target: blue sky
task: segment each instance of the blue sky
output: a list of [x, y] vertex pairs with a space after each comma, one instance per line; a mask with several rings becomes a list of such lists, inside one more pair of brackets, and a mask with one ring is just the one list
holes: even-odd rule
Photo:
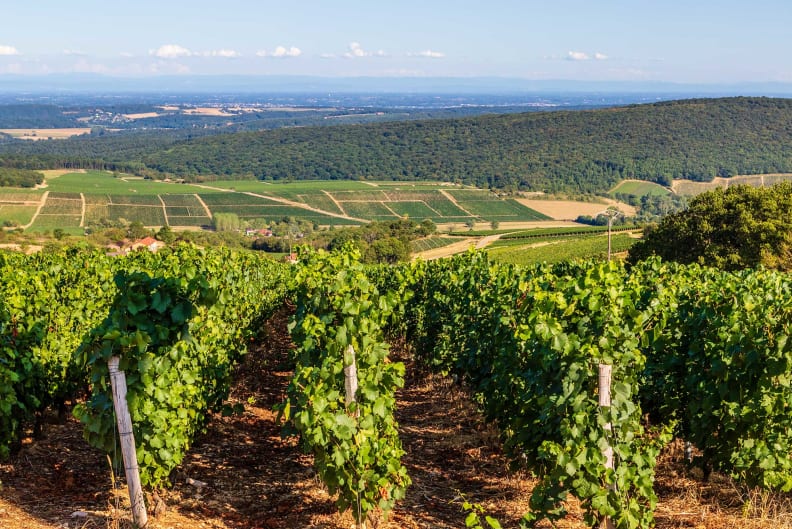
[[306, 0], [279, 1], [208, 0], [174, 1], [40, 0], [25, 2], [10, 0], [3, 3], [0, 19], [0, 73], [35, 74], [69, 72], [89, 72], [128, 76], [175, 74], [289, 74], [339, 77], [344, 76], [495, 76], [515, 78], [625, 81], [644, 80], [690, 83], [764, 81], [792, 82], [792, 3], [788, 0], [722, 1], [641, 0], [457, 1], [407, 0], [394, 1]]

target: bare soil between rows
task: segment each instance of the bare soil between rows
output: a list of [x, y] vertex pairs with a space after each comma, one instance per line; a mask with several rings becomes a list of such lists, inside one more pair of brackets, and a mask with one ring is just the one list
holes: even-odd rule
[[[228, 417], [212, 416], [206, 434], [200, 438], [172, 477], [173, 487], [149, 496], [150, 529], [212, 528], [223, 529], [309, 528], [348, 529], [354, 525], [351, 513], [338, 514], [332, 498], [313, 472], [311, 457], [302, 453], [295, 438], [283, 439], [273, 406], [282, 400], [291, 374], [287, 369], [288, 352], [292, 346], [285, 329], [287, 314], [283, 311], [270, 321], [240, 368], [231, 401], [245, 404], [245, 413]], [[408, 528], [462, 528], [466, 514], [460, 505], [464, 498], [483, 506], [506, 527], [517, 527], [536, 481], [526, 473], [510, 471], [495, 430], [479, 415], [468, 394], [445, 377], [422, 374], [397, 347], [393, 354], [408, 363], [406, 387], [399, 392], [397, 418], [405, 451], [404, 461], [414, 483], [387, 519], [369, 525], [385, 529]], [[34, 442], [27, 440], [22, 451], [0, 467], [0, 527], [7, 529], [102, 528], [132, 527], [126, 491], [120, 482], [114, 490], [112, 474], [106, 456], [83, 442], [81, 426], [72, 418], [62, 425], [48, 425], [45, 439]], [[656, 515], [658, 528], [792, 528], [785, 499], [752, 497], [753, 511], [747, 510], [739, 491], [730, 481], [717, 475], [707, 483], [681, 463], [681, 449], [678, 443], [667, 450], [660, 460], [656, 487], [660, 500]], [[585, 528], [579, 507], [571, 501], [569, 514], [556, 528]], [[206, 486], [191, 485], [197, 480]]]

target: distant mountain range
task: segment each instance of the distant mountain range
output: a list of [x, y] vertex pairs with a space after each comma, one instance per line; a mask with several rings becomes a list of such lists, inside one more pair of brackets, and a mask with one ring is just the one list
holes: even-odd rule
[[192, 75], [134, 77], [116, 77], [93, 74], [21, 75], [0, 74], [0, 91], [6, 94], [14, 92], [55, 95], [66, 92], [119, 94], [124, 93], [260, 93], [325, 94], [329, 92], [344, 93], [391, 93], [486, 94], [496, 95], [511, 94], [540, 94], [585, 93], [593, 96], [599, 94], [653, 94], [677, 97], [755, 95], [779, 96], [792, 94], [792, 83], [758, 82], [731, 84], [689, 84], [653, 81], [594, 81], [538, 80], [496, 77], [332, 77], [298, 76]]

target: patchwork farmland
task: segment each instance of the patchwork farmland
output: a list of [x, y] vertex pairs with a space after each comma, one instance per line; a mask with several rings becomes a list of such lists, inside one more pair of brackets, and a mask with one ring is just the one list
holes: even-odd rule
[[409, 218], [417, 221], [430, 220], [438, 225], [459, 226], [472, 222], [524, 223], [551, 220], [546, 216], [510, 198], [501, 198], [485, 190], [463, 188], [449, 184], [335, 181], [326, 182], [270, 183], [255, 181], [222, 181], [198, 184], [152, 181], [91, 171], [84, 173], [57, 174], [47, 178], [43, 189], [23, 193], [18, 190], [0, 189], [0, 221], [40, 231], [62, 228], [76, 229], [122, 220], [152, 227], [165, 225], [188, 228], [211, 226], [214, 214], [233, 213], [243, 220], [259, 222], [275, 221], [288, 216], [306, 219], [320, 225], [357, 225], [372, 221], [385, 221]]

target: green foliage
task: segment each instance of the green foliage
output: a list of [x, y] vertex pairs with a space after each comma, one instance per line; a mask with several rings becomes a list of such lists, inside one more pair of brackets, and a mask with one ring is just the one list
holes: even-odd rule
[[463, 508], [468, 514], [465, 520], [465, 527], [471, 529], [486, 529], [482, 524], [480, 518], [483, 514], [488, 529], [501, 529], [501, 524], [495, 519], [490, 516], [485, 514], [485, 509], [479, 504], [472, 504], [466, 501], [463, 504]]
[[15, 187], [32, 188], [44, 181], [44, 176], [41, 172], [27, 169], [17, 169], [0, 167], [0, 187]]
[[[487, 417], [500, 425], [507, 451], [517, 464], [525, 464], [542, 479], [530, 498], [531, 510], [523, 521], [530, 526], [544, 518], [555, 520], [565, 517], [563, 503], [569, 493], [581, 499], [587, 522], [592, 525], [602, 516], [611, 516], [619, 528], [649, 527], [656, 498], [652, 488], [655, 459], [662, 445], [669, 440], [669, 427], [649, 433], [643, 428], [641, 409], [635, 402], [645, 361], [640, 338], [655, 319], [654, 307], [640, 308], [637, 287], [617, 264], [592, 264], [538, 268], [522, 272], [508, 266], [490, 265], [484, 254], [470, 253], [462, 257], [427, 264], [424, 277], [418, 280], [410, 317], [413, 339], [424, 362], [446, 372], [455, 372], [470, 383]], [[598, 364], [612, 365], [614, 383], [610, 408], [600, 409], [597, 398]], [[606, 469], [603, 447], [612, 445], [617, 462], [616, 471]]]
[[98, 252], [69, 249], [29, 256], [10, 254], [0, 256], [0, 369], [1, 386], [0, 395], [0, 456], [7, 455], [9, 448], [18, 444], [23, 426], [31, 424], [42, 411], [49, 407], [62, 408], [65, 401], [70, 400], [85, 383], [85, 375], [72, 361], [71, 356], [87, 332], [102, 320], [113, 294], [111, 260]]
[[[143, 484], [157, 487], [167, 482], [170, 473], [182, 460], [194, 437], [201, 432], [210, 412], [220, 410], [229, 390], [231, 370], [245, 352], [254, 322], [282, 302], [285, 266], [225, 250], [205, 251], [181, 245], [176, 251], [157, 254], [142, 252], [131, 257], [127, 267], [133, 273], [121, 273], [115, 277], [118, 289], [109, 314], [102, 324], [93, 330], [76, 354], [78, 364], [90, 368], [91, 399], [76, 409], [75, 414], [85, 425], [85, 437], [93, 445], [118, 457], [117, 442], [107, 362], [111, 356], [120, 356], [120, 369], [126, 373], [128, 389], [127, 399], [133, 423]], [[157, 278], [134, 270], [156, 270]]]
[[319, 128], [297, 128], [205, 138], [177, 145], [144, 158], [149, 167], [190, 177], [196, 174], [232, 175], [253, 174], [275, 179], [341, 179], [356, 176], [413, 180], [445, 180], [498, 188], [517, 187], [547, 191], [604, 192], [623, 179], [632, 178], [669, 183], [671, 179], [684, 178], [707, 181], [718, 175], [792, 172], [792, 153], [787, 126], [792, 108], [790, 100], [754, 98], [732, 98], [667, 102], [596, 111], [531, 113], [456, 119]]
[[634, 263], [653, 255], [683, 263], [697, 263], [716, 267], [727, 270], [734, 270], [762, 265], [785, 270], [792, 270], [792, 182], [778, 183], [770, 188], [758, 188], [742, 185], [706, 192], [690, 200], [688, 210], [665, 217], [656, 228], [646, 233], [645, 238], [630, 250], [629, 260]]
[[241, 227], [241, 223], [237, 214], [233, 213], [216, 213], [213, 218], [213, 225], [216, 231], [222, 232], [223, 231], [238, 231]]
[[[282, 302], [285, 267], [271, 261], [221, 250], [203, 251], [183, 246], [172, 252], [139, 252], [119, 260], [95, 251], [71, 248], [29, 256], [8, 253], [0, 256], [0, 441], [0, 458], [19, 443], [22, 432], [47, 408], [61, 408], [88, 386], [90, 368], [93, 397], [75, 413], [88, 422], [85, 435], [94, 444], [114, 453], [112, 402], [108, 387], [106, 358], [112, 351], [126, 355], [121, 364], [127, 372], [144, 483], [156, 485], [164, 481], [205, 419], [207, 411], [219, 407], [227, 392], [230, 368], [244, 351], [253, 321]], [[156, 273], [159, 277], [147, 280], [140, 272]], [[112, 280], [117, 273], [121, 286]]]
[[[538, 263], [558, 263], [571, 260], [592, 259], [605, 259], [607, 255], [607, 235], [582, 234], [573, 238], [567, 238], [566, 234], [545, 237], [545, 244], [533, 246], [542, 239], [527, 240], [509, 239], [503, 241], [492, 246], [487, 252], [493, 260], [506, 263], [525, 265], [532, 265]], [[625, 233], [612, 234], [612, 251], [616, 253], [626, 251], [639, 241]]]
[[561, 111], [326, 127], [292, 127], [269, 131], [234, 133], [198, 138], [201, 129], [87, 137], [32, 144], [11, 143], [2, 146], [6, 165], [35, 169], [67, 163], [76, 168], [123, 169], [143, 175], [173, 175], [194, 180], [214, 179], [323, 180], [355, 179], [436, 180], [460, 182], [481, 187], [542, 190], [552, 192], [606, 192], [623, 179], [640, 179], [668, 185], [674, 179], [709, 181], [718, 176], [792, 172], [792, 144], [788, 125], [792, 111], [792, 100], [755, 97], [687, 100], [581, 112]]
[[645, 408], [660, 422], [679, 421], [679, 433], [702, 450], [701, 465], [723, 471], [749, 486], [788, 491], [792, 490], [792, 421], [789, 410], [792, 355], [790, 305], [792, 282], [787, 274], [765, 270], [731, 273], [694, 266], [668, 265], [652, 262], [641, 266], [633, 273], [646, 288], [646, 298], [658, 306], [666, 322], [651, 333], [644, 387], [641, 391]]
[[[374, 509], [390, 510], [396, 501], [403, 498], [410, 480], [401, 461], [403, 454], [394, 417], [395, 390], [403, 385], [404, 365], [388, 360], [388, 347], [382, 331], [397, 301], [394, 293], [381, 294], [371, 282], [359, 261], [360, 253], [352, 247], [348, 246], [335, 253], [301, 251], [295, 279], [295, 301], [297, 310], [289, 329], [297, 346], [297, 367], [287, 391], [287, 400], [279, 409], [288, 422], [286, 432], [299, 433], [303, 448], [314, 455], [317, 472], [332, 494], [338, 493], [337, 504], [342, 511], [350, 507], [357, 522], [363, 522]], [[355, 401], [347, 405], [345, 394], [345, 368], [356, 365], [358, 384]]]

